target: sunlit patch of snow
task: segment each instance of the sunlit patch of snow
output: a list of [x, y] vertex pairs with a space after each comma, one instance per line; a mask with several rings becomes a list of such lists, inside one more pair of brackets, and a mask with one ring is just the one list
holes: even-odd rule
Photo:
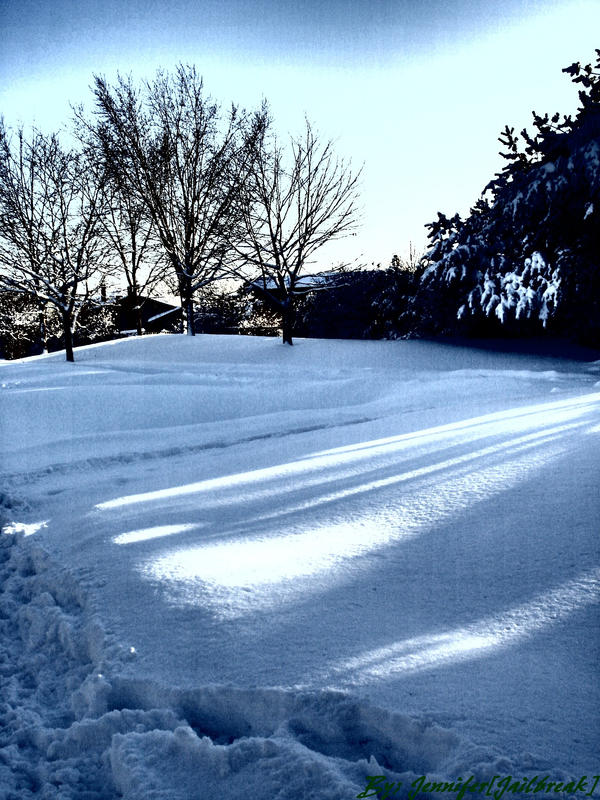
[[[287, 513], [291, 510], [295, 511], [312, 508], [322, 504], [337, 501], [368, 492], [389, 487], [401, 483], [415, 480], [432, 474], [445, 471], [491, 455], [498, 454], [511, 455], [533, 446], [544, 444], [553, 440], [560, 434], [583, 426], [585, 423], [574, 423], [569, 425], [558, 426], [477, 450], [470, 453], [385, 478], [379, 479], [317, 497], [299, 506], [291, 506], [286, 509]], [[259, 519], [268, 519], [267, 515]], [[474, 484], [478, 481], [475, 475]]]
[[47, 527], [49, 520], [44, 520], [31, 523], [18, 522], [14, 521], [2, 527], [2, 533], [14, 535], [15, 534], [21, 534], [27, 537], [33, 535], [43, 528]]
[[167, 500], [183, 496], [252, 485], [269, 480], [288, 478], [346, 464], [353, 464], [364, 459], [390, 455], [415, 445], [447, 439], [449, 435], [460, 433], [464, 442], [466, 429], [475, 429], [477, 434], [483, 436], [503, 435], [517, 431], [551, 425], [577, 418], [594, 409], [600, 398], [600, 392], [575, 398], [487, 415], [411, 433], [338, 448], [309, 456], [294, 462], [158, 490], [120, 497], [97, 504], [96, 508], [103, 511], [140, 503]]
[[228, 588], [258, 587], [295, 580], [334, 569], [342, 558], [352, 557], [388, 541], [390, 534], [378, 527], [376, 520], [365, 519], [359, 522], [328, 525], [303, 533], [222, 543], [188, 549], [160, 559], [149, 571], [153, 576], [179, 580], [197, 579]]
[[119, 535], [113, 538], [114, 544], [127, 544], [149, 540], [157, 538], [170, 536], [176, 534], [196, 529], [203, 526], [199, 523], [188, 523], [186, 524], [162, 525], [148, 528], [130, 531]]
[[[469, 506], [515, 486], [527, 475], [562, 453], [560, 446], [547, 447], [552, 437], [544, 439], [545, 451], [514, 456], [539, 444], [528, 436], [514, 440], [522, 445], [498, 465], [474, 470], [469, 467], [447, 471], [446, 476], [393, 501], [373, 503], [351, 518], [327, 519], [309, 529], [298, 523], [290, 525], [282, 535], [277, 527], [258, 537], [248, 537], [180, 549], [140, 563], [140, 572], [145, 578], [163, 584], [168, 601], [176, 605], [207, 605], [219, 618], [234, 618], [295, 601], [304, 596], [318, 593], [344, 579], [348, 570], [366, 570], [365, 557], [394, 542], [430, 531], [439, 523]], [[471, 458], [457, 458], [445, 465], [457, 467]], [[354, 490], [340, 491], [334, 499], [342, 499]], [[485, 449], [488, 456], [499, 450], [497, 446]]]
[[64, 391], [65, 387], [56, 386], [48, 387], [32, 387], [21, 389], [16, 389], [11, 393], [16, 395], [32, 393], [60, 391]]
[[[473, 463], [497, 454], [507, 458], [531, 448], [546, 444], [562, 435], [585, 425], [585, 420], [547, 428], [463, 454], [452, 458], [434, 462], [422, 467], [395, 472], [387, 477], [363, 482], [327, 492], [326, 486], [335, 485], [348, 478], [356, 479], [361, 473], [360, 467], [329, 469], [325, 471], [309, 471], [308, 475], [296, 476], [292, 482], [270, 480], [273, 473], [269, 470], [257, 470], [249, 474], [249, 484], [258, 483], [251, 491], [246, 487], [242, 496], [239, 491], [227, 494], [217, 492], [203, 493], [202, 497], [194, 497], [193, 513], [214, 508], [237, 507], [242, 497], [246, 501], [269, 500], [268, 510], [255, 514], [248, 513], [247, 522], [267, 521], [283, 514], [287, 515], [306, 510], [313, 510], [321, 506], [401, 484], [415, 481], [467, 465], [473, 472]], [[300, 490], [315, 489], [309, 500], [298, 503], [290, 499], [276, 510], [272, 510], [274, 498]], [[394, 458], [390, 465], [398, 470], [405, 461]], [[373, 464], [363, 462], [362, 471], [367, 472], [372, 469]], [[291, 467], [308, 463], [308, 459], [285, 466]], [[262, 484], [257, 481], [260, 475], [265, 476]], [[472, 486], [477, 484], [476, 477]]]
[[[546, 424], [554, 424], [570, 417], [561, 415], [564, 410], [568, 415], [572, 410], [576, 416], [587, 412], [600, 402], [600, 393], [593, 393], [551, 403], [542, 403], [488, 414], [448, 424], [437, 426], [419, 431], [336, 448], [320, 452], [315, 455], [330, 455], [419, 439], [457, 432], [464, 433], [466, 429], [495, 422], [503, 422], [532, 416], [536, 418], [522, 422], [523, 428]], [[514, 432], [514, 428], [500, 426], [486, 429], [485, 434], [490, 435], [497, 433]]]
[[411, 673], [440, 666], [462, 660], [480, 657], [490, 650], [512, 645], [564, 620], [583, 607], [600, 602], [600, 568], [594, 568], [548, 592], [538, 595], [529, 602], [494, 616], [487, 617], [473, 624], [445, 632], [407, 639], [360, 655], [330, 667], [327, 673], [329, 677], [351, 676], [351, 683], [359, 685], [387, 678], [402, 673]]
[[[281, 515], [316, 509], [321, 506], [410, 481], [415, 481], [439, 473], [443, 473], [450, 469], [462, 468], [466, 465], [479, 459], [483, 459], [495, 454], [501, 454], [504, 458], [513, 457], [517, 454], [553, 441], [562, 434], [584, 426], [583, 422], [548, 429], [513, 439], [460, 456], [383, 478], [327, 493], [315, 493], [308, 501], [288, 505], [281, 511], [268, 511], [257, 516], [253, 516], [248, 520], [254, 522], [271, 520]], [[473, 492], [480, 483], [480, 477], [471, 464], [468, 469], [471, 479], [469, 490]]]

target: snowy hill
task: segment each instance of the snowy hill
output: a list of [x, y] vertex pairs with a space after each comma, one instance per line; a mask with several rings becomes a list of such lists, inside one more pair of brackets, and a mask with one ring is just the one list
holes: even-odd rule
[[600, 363], [506, 354], [420, 342], [364, 342], [299, 340], [293, 349], [267, 338], [154, 336], [80, 348], [72, 365], [59, 354], [0, 364], [0, 454], [2, 463], [4, 532], [0, 540], [0, 798], [80, 799], [351, 798], [365, 790], [369, 776], [383, 775], [406, 798], [420, 776], [446, 781], [545, 776], [561, 781], [599, 774], [598, 604], [600, 500]]

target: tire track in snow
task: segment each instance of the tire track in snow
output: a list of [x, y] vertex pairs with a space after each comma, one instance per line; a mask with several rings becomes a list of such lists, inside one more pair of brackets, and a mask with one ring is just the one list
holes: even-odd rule
[[172, 446], [100, 457], [91, 457], [64, 462], [55, 463], [36, 470], [5, 472], [3, 476], [7, 481], [19, 484], [25, 483], [29, 484], [42, 480], [50, 475], [67, 475], [84, 470], [106, 470], [113, 466], [134, 464], [147, 461], [191, 455], [213, 450], [220, 450], [241, 445], [313, 432], [363, 424], [373, 421], [371, 417], [359, 417], [343, 421], [320, 423], [241, 437], [215, 439], [195, 445]]

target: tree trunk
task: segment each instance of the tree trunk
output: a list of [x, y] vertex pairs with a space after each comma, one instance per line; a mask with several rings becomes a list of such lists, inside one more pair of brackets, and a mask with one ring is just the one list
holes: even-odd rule
[[292, 336], [295, 322], [295, 307], [292, 299], [288, 297], [284, 302], [282, 313], [282, 333], [283, 343], [292, 346], [293, 344]]
[[193, 300], [191, 296], [186, 298], [185, 305], [185, 310], [186, 332], [188, 336], [195, 336], [194, 323], [194, 313]]
[[191, 283], [191, 280], [185, 276], [180, 276], [180, 292], [181, 300], [184, 322], [183, 322], [185, 333], [190, 336], [195, 336], [194, 325], [194, 318], [193, 295]]
[[136, 296], [136, 303], [135, 307], [136, 317], [136, 335], [141, 337], [143, 333], [142, 324], [142, 310], [140, 300]]
[[71, 315], [68, 311], [63, 311], [62, 314], [63, 330], [65, 341], [66, 362], [74, 362], [73, 343], [73, 337], [71, 323]]
[[128, 288], [128, 295], [131, 300], [131, 305], [135, 315], [136, 335], [140, 337], [143, 333], [142, 320], [142, 304], [138, 289], [137, 283], [134, 276], [134, 278], [131, 284]]
[[42, 306], [38, 312], [39, 328], [39, 332], [42, 350], [44, 354], [48, 354], [48, 343], [47, 330], [45, 320], [45, 306]]

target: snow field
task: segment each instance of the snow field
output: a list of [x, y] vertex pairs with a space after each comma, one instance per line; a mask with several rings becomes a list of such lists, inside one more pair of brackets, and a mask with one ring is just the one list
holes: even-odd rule
[[599, 596], [598, 387], [600, 364], [478, 351], [417, 342], [300, 342], [291, 350], [268, 338], [159, 336], [81, 348], [75, 365], [63, 365], [61, 354], [0, 365], [0, 450], [5, 491], [0, 600], [1, 652], [0, 799], [238, 798], [352, 798], [378, 773], [403, 786], [399, 798], [422, 773], [434, 778], [550, 775], [562, 779], [598, 773], [597, 609]]

